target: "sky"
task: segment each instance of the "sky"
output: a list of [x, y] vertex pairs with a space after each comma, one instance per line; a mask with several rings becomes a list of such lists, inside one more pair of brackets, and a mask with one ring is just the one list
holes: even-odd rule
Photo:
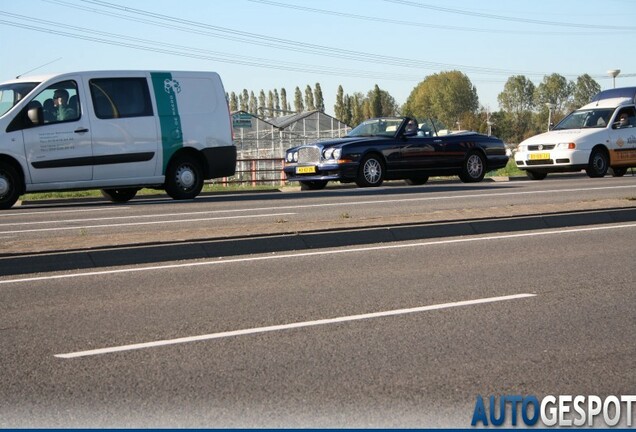
[[636, 58], [632, 50], [636, 34], [636, 0], [536, 0], [532, 1], [504, 0], [457, 0], [453, 2], [429, 0], [228, 0], [0, 0], [0, 82], [22, 75], [107, 69], [216, 71], [220, 74], [227, 92], [271, 90], [285, 88], [292, 106], [294, 89], [320, 84], [325, 100], [326, 112], [332, 115], [338, 86], [342, 85], [345, 93], [367, 92], [376, 85], [389, 92], [401, 106], [416, 85], [432, 74], [453, 70], [465, 73], [476, 88], [480, 104], [492, 112], [500, 109], [496, 98], [512, 75], [524, 75], [538, 85], [546, 75], [558, 73], [573, 81], [582, 74], [590, 74], [604, 90], [615, 85], [608, 70], [621, 69], [615, 81], [616, 87], [636, 86]]

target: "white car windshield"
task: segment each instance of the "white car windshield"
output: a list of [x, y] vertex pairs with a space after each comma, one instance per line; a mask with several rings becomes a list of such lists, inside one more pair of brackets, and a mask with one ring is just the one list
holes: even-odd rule
[[557, 124], [553, 129], [554, 130], [579, 129], [592, 128], [605, 128], [610, 120], [612, 114], [614, 110], [613, 108], [601, 108], [597, 109], [588, 109], [575, 111], [571, 113]]

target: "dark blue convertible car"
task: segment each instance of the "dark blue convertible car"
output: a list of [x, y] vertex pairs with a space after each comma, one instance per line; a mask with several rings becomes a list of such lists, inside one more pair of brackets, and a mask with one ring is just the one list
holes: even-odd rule
[[360, 187], [371, 187], [380, 186], [384, 180], [404, 179], [408, 184], [420, 185], [425, 183], [430, 176], [458, 175], [463, 182], [478, 182], [482, 180], [486, 172], [504, 167], [509, 160], [504, 144], [500, 139], [473, 132], [450, 132], [440, 129], [439, 123], [429, 120], [420, 123], [416, 119], [407, 117], [372, 118], [360, 124], [345, 137], [333, 140], [317, 142], [287, 149], [284, 170], [288, 181], [298, 181], [303, 189], [317, 190], [325, 187], [329, 181], [354, 182]]

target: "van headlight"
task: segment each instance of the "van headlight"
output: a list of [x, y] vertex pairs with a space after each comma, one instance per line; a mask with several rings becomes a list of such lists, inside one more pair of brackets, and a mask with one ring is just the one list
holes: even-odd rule
[[572, 150], [576, 149], [576, 144], [572, 142], [568, 143], [558, 143], [555, 148], [559, 150]]

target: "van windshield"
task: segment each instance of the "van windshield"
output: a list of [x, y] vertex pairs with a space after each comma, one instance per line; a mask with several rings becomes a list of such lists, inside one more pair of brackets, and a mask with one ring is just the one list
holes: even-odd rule
[[578, 110], [571, 113], [557, 124], [553, 129], [554, 130], [576, 129], [597, 128], [605, 128], [608, 124], [615, 108], [599, 108], [597, 109], [592, 109]]
[[13, 83], [0, 86], [0, 116], [3, 116], [7, 112], [21, 100], [29, 94], [39, 83], [35, 82], [23, 82], [19, 83]]

